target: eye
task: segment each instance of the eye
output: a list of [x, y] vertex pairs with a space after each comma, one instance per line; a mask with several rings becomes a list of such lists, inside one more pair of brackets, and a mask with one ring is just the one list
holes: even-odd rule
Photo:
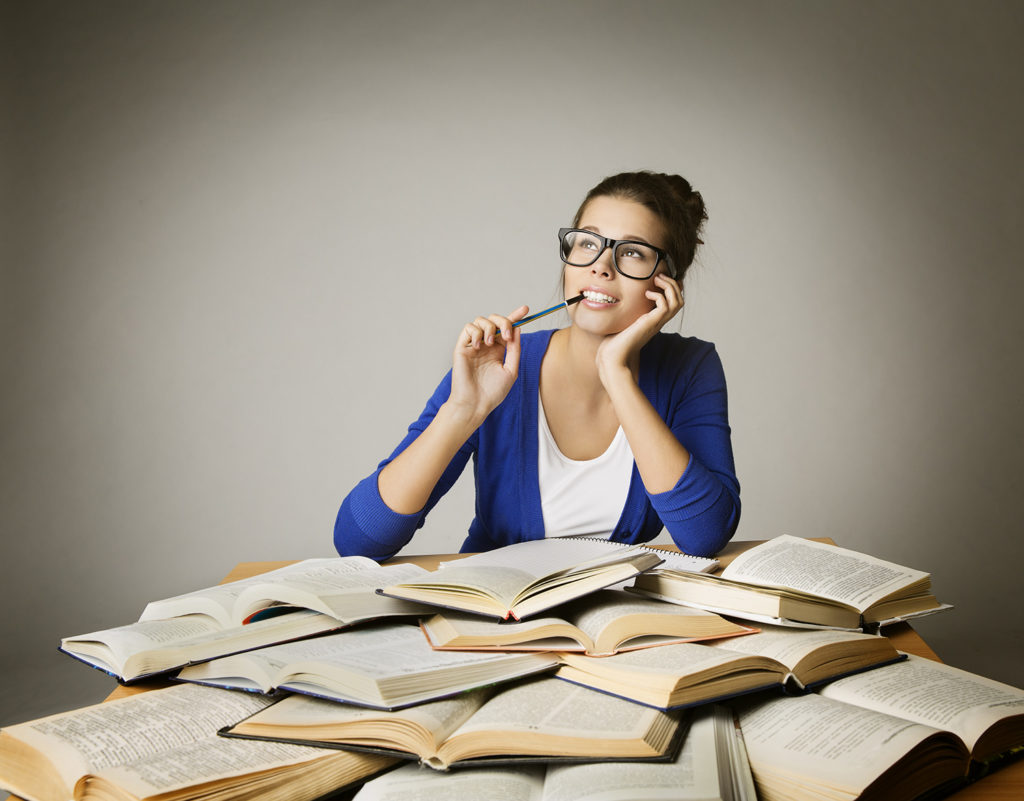
[[653, 260], [654, 254], [652, 250], [642, 245], [635, 243], [624, 243], [619, 249], [617, 253], [619, 258], [623, 258], [640, 261], [648, 261]]

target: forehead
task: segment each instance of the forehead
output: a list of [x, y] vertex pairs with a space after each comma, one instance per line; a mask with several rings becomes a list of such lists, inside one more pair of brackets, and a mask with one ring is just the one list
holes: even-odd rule
[[583, 209], [579, 222], [579, 228], [594, 228], [603, 236], [615, 239], [638, 238], [656, 245], [662, 244], [666, 238], [665, 226], [659, 216], [645, 206], [635, 201], [611, 196], [598, 196], [591, 199]]

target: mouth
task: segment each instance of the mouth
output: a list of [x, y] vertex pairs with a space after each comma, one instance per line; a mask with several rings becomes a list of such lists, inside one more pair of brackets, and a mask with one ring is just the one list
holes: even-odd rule
[[581, 293], [586, 301], [596, 304], [609, 305], [620, 302], [618, 299], [597, 291], [589, 289], [585, 289], [581, 291]]

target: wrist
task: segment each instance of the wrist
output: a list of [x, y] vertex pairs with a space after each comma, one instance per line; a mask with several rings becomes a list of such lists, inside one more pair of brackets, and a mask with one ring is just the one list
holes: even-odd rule
[[619, 362], [610, 363], [599, 359], [598, 366], [598, 376], [606, 390], [610, 392], [616, 387], [635, 385], [637, 381], [637, 372], [630, 365]]
[[449, 399], [440, 406], [434, 420], [466, 439], [483, 423], [487, 416], [487, 412], [482, 412], [474, 407], [470, 407], [454, 402]]

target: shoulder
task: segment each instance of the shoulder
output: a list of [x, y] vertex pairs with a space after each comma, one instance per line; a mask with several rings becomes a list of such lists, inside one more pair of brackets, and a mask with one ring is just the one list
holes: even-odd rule
[[524, 351], [532, 351], [539, 350], [543, 352], [547, 348], [551, 338], [557, 329], [546, 329], [537, 331], [521, 333], [521, 344]]
[[648, 360], [660, 365], [674, 365], [680, 368], [695, 366], [708, 360], [719, 361], [716, 347], [713, 343], [694, 337], [686, 337], [672, 333], [659, 333], [645, 347], [642, 356], [646, 356]]
[[694, 337], [685, 337], [678, 334], [658, 333], [641, 352], [640, 381], [650, 392], [660, 394], [665, 391], [672, 395], [684, 393], [695, 385], [712, 386], [724, 386], [725, 380], [723, 367], [714, 343]]

